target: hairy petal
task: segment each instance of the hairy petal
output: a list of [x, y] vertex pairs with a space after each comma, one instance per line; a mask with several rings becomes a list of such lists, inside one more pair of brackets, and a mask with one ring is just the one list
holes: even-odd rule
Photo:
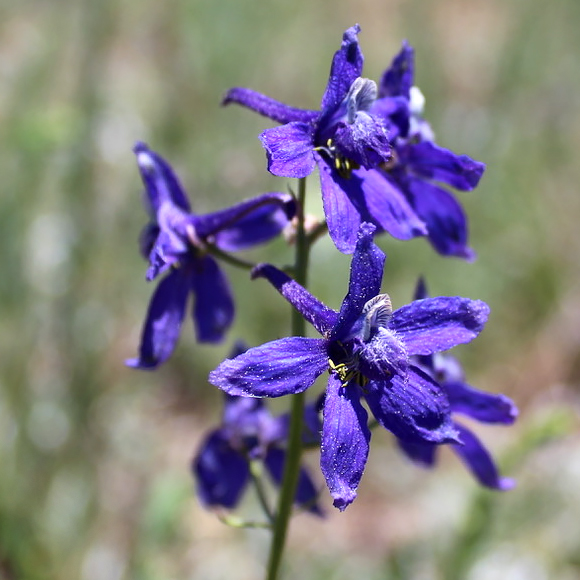
[[315, 169], [315, 161], [313, 153], [313, 125], [297, 122], [293, 122], [282, 126], [268, 129], [260, 135], [261, 142], [266, 151], [268, 160], [268, 169], [273, 175], [292, 178], [302, 178], [307, 176]]
[[323, 412], [323, 422], [321, 452], [321, 468], [331, 494], [334, 499], [334, 506], [342, 511], [356, 498], [356, 491], [364, 470], [369, 453], [370, 431], [367, 425], [367, 413], [360, 403], [358, 391], [354, 388], [341, 388], [341, 382], [331, 375], [328, 382]]
[[151, 299], [142, 333], [141, 341], [138, 358], [127, 360], [126, 365], [146, 370], [154, 369], [163, 363], [171, 356], [178, 340], [185, 313], [186, 302], [189, 291], [189, 274], [186, 269], [181, 268], [172, 271], [159, 283]]
[[[298, 505], [302, 506], [313, 514], [321, 516], [322, 512], [317, 503], [318, 492], [309, 473], [305, 468], [300, 468], [299, 477], [294, 501]], [[284, 468], [286, 453], [284, 450], [271, 447], [265, 458], [265, 464], [272, 478], [278, 486], [282, 486]]]
[[359, 364], [362, 374], [372, 380], [381, 381], [390, 375], [397, 374], [405, 376], [409, 366], [409, 359], [406, 350], [396, 334], [388, 329], [382, 328], [378, 328], [372, 339], [363, 345], [360, 351], [360, 359]]
[[394, 311], [388, 327], [398, 333], [399, 337], [406, 347], [409, 355], [428, 355], [451, 348], [460, 344], [470, 342], [481, 332], [487, 320], [489, 313], [489, 307], [484, 302], [460, 297], [436, 297], [415, 301]]
[[357, 242], [350, 269], [349, 290], [341, 306], [339, 322], [332, 334], [332, 338], [340, 338], [349, 331], [362, 312], [364, 305], [372, 298], [379, 295], [382, 279], [385, 255], [379, 247], [374, 244], [373, 237], [375, 226], [364, 222], [359, 229]]
[[340, 105], [347, 94], [353, 82], [361, 75], [363, 67], [364, 59], [358, 43], [358, 34], [361, 30], [358, 24], [347, 29], [343, 35], [341, 47], [334, 55], [328, 82], [321, 104], [322, 111], [336, 108]]
[[389, 138], [389, 132], [384, 121], [380, 117], [372, 116], [365, 112], [357, 112], [354, 123], [340, 123], [333, 137], [336, 146], [343, 156], [362, 166], [370, 169], [390, 160], [392, 156], [392, 149]]
[[460, 438], [463, 445], [453, 445], [453, 450], [462, 460], [478, 481], [484, 486], [502, 491], [506, 491], [514, 487], [515, 483], [512, 479], [500, 476], [492, 457], [476, 436], [469, 430], [461, 425], [455, 423], [455, 426], [459, 432]]
[[249, 471], [246, 459], [232, 447], [221, 431], [217, 430], [211, 433], [202, 445], [199, 452], [192, 462], [192, 469], [197, 481], [197, 493], [202, 504], [207, 507], [220, 506], [230, 509], [236, 507], [247, 484], [249, 477]]
[[233, 359], [225, 359], [209, 376], [209, 382], [232, 395], [263, 397], [276, 397], [301, 392], [313, 384], [317, 377], [328, 368], [326, 349], [326, 340], [301, 337], [290, 337], [277, 340], [251, 349]]
[[454, 256], [471, 261], [475, 259], [475, 253], [468, 245], [468, 220], [459, 202], [447, 191], [435, 185], [423, 180], [411, 177], [407, 181], [406, 185], [411, 204], [420, 218], [426, 223], [429, 240], [436, 251], [445, 256]]
[[365, 387], [365, 397], [377, 421], [401, 440], [417, 443], [431, 442], [436, 443], [445, 443], [457, 441], [456, 432], [451, 421], [449, 404], [444, 390], [426, 374], [418, 368], [410, 366], [405, 377], [396, 373], [389, 380], [369, 382]]
[[443, 385], [448, 394], [451, 406], [453, 412], [458, 412], [484, 423], [491, 423], [512, 424], [518, 416], [518, 409], [512, 400], [505, 395], [488, 393], [477, 390], [465, 383], [461, 382], [445, 382]]
[[316, 298], [307, 290], [283, 272], [271, 265], [267, 264], [260, 264], [253, 269], [252, 274], [252, 278], [262, 277], [267, 279], [309, 323], [311, 323], [320, 334], [325, 335], [334, 327], [338, 319], [338, 313], [325, 305]]
[[234, 103], [250, 109], [279, 123], [284, 124], [291, 122], [300, 122], [307, 123], [312, 121], [318, 117], [320, 113], [317, 111], [307, 110], [291, 107], [273, 99], [265, 95], [247, 88], [235, 87], [227, 92], [222, 101], [222, 105], [224, 106]]
[[219, 343], [233, 322], [235, 308], [228, 281], [215, 259], [208, 254], [194, 261], [195, 273], [191, 279], [191, 285], [196, 297], [194, 311], [194, 321], [198, 342]]

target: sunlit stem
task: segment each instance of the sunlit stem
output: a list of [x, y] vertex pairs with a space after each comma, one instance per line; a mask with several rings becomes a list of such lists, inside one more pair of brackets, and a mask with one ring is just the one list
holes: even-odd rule
[[[290, 426], [284, 474], [277, 509], [267, 571], [267, 580], [277, 580], [290, 518], [298, 481], [302, 448], [302, 440], [304, 405], [304, 392], [292, 396]], [[306, 189], [306, 180], [303, 178], [299, 180], [297, 212], [297, 230], [295, 246], [294, 278], [300, 284], [306, 288], [307, 282], [308, 261], [310, 245], [306, 235], [304, 213]], [[306, 329], [305, 321], [298, 311], [292, 310], [292, 336], [304, 336]]]

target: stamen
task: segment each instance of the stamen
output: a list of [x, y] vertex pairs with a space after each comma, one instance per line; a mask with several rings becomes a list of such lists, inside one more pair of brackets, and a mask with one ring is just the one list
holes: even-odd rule
[[324, 151], [334, 163], [335, 169], [342, 178], [349, 179], [353, 170], [361, 168], [359, 164], [340, 155], [337, 151], [330, 137], [327, 141], [327, 147], [319, 146], [314, 148], [315, 151]]
[[368, 301], [363, 308], [362, 313], [364, 318], [363, 322], [362, 339], [364, 342], [368, 341], [375, 330], [380, 327], [386, 328], [392, 314], [392, 306], [390, 298], [388, 294], [380, 294]]
[[341, 387], [346, 388], [351, 381], [355, 381], [358, 386], [363, 387], [368, 383], [369, 379], [365, 376], [356, 368], [355, 359], [351, 359], [345, 362], [335, 364], [333, 360], [329, 358], [328, 360], [329, 368], [329, 372], [335, 372], [341, 381]]

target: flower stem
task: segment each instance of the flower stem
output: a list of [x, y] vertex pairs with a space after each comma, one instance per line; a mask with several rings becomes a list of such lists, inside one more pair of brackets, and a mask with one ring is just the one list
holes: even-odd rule
[[274, 516], [268, 502], [263, 484], [261, 478], [261, 472], [262, 464], [255, 460], [250, 460], [249, 467], [250, 475], [261, 506], [267, 518], [270, 525], [274, 526]]
[[[278, 576], [299, 475], [302, 446], [302, 440], [304, 405], [304, 392], [292, 396], [290, 426], [283, 480], [278, 502], [278, 507], [276, 515], [267, 571], [267, 580], [276, 580]], [[296, 237], [294, 270], [295, 280], [306, 288], [310, 244], [307, 238], [304, 225], [304, 212], [306, 189], [306, 179], [299, 179], [297, 219], [297, 233]], [[292, 310], [292, 336], [304, 336], [306, 329], [305, 321], [298, 311]]]

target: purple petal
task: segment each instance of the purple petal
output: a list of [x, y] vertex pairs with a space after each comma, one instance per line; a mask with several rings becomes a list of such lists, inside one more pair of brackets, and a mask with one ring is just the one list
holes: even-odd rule
[[379, 89], [379, 97], [389, 97], [402, 96], [409, 100], [410, 97], [409, 92], [414, 83], [414, 49], [409, 45], [407, 41], [403, 41], [401, 50], [394, 58], [390, 66], [383, 74]]
[[409, 365], [409, 359], [405, 348], [397, 334], [387, 329], [379, 327], [370, 341], [364, 343], [358, 354], [360, 358], [359, 365], [362, 374], [371, 380], [379, 381], [384, 380], [385, 376], [397, 374], [406, 375]]
[[192, 218], [196, 236], [204, 241], [213, 236], [213, 242], [221, 249], [225, 251], [233, 251], [242, 250], [267, 241], [280, 233], [280, 232], [294, 216], [296, 211], [296, 203], [294, 197], [287, 193], [275, 192], [269, 192], [220, 211]]
[[366, 302], [380, 293], [385, 256], [381, 249], [373, 243], [373, 234], [376, 228], [371, 224], [365, 223], [359, 228], [357, 245], [351, 263], [349, 285], [349, 290], [341, 306], [339, 321], [330, 338], [340, 340], [344, 334], [349, 332], [353, 325], [360, 315]]
[[518, 410], [513, 401], [505, 395], [488, 393], [477, 390], [467, 384], [460, 382], [444, 382], [443, 386], [447, 392], [453, 412], [461, 413], [473, 418], [481, 422], [488, 423], [512, 424], [518, 416]]
[[189, 275], [186, 269], [180, 268], [171, 271], [158, 285], [150, 302], [142, 334], [138, 358], [127, 360], [126, 365], [145, 370], [153, 370], [166, 361], [173, 352], [180, 334], [181, 327], [185, 314], [186, 303], [189, 290]]
[[342, 103], [355, 79], [361, 76], [364, 60], [362, 53], [359, 47], [357, 34], [361, 31], [358, 24], [345, 31], [340, 49], [334, 55], [329, 78], [327, 85], [321, 104], [321, 111], [328, 111], [336, 108]]
[[386, 97], [377, 99], [373, 104], [370, 110], [370, 114], [381, 117], [387, 121], [390, 134], [390, 138], [392, 142], [398, 137], [407, 137], [410, 127], [410, 104], [408, 98], [402, 97]]
[[320, 156], [316, 155], [316, 160], [319, 170], [324, 211], [330, 236], [335, 245], [340, 252], [348, 254], [353, 252], [356, 245], [358, 228], [363, 220], [359, 211], [353, 204], [340, 185], [341, 179], [338, 175]]
[[401, 163], [408, 165], [416, 175], [445, 183], [460, 190], [469, 191], [477, 186], [485, 169], [485, 164], [474, 160], [465, 155], [458, 155], [429, 141], [423, 141], [419, 143], [410, 145], [399, 150], [400, 159]]
[[401, 440], [418, 443], [430, 442], [435, 443], [445, 443], [457, 441], [457, 435], [450, 417], [449, 403], [444, 390], [426, 374], [416, 367], [409, 367], [406, 375], [395, 374], [387, 381], [371, 381], [364, 388], [365, 397], [373, 414], [379, 423]]
[[150, 256], [155, 244], [156, 240], [160, 233], [160, 228], [155, 222], [151, 222], [146, 224], [142, 230], [139, 237], [139, 247], [141, 255], [146, 259], [149, 259]]
[[[299, 477], [294, 500], [296, 504], [304, 507], [314, 514], [323, 515], [317, 503], [318, 492], [308, 472], [304, 468], [300, 468]], [[265, 464], [275, 483], [279, 486], [282, 484], [286, 454], [282, 449], [270, 448], [265, 459]]]
[[459, 424], [454, 424], [458, 431], [463, 445], [453, 445], [453, 449], [481, 484], [487, 487], [502, 491], [506, 491], [514, 487], [515, 483], [512, 479], [508, 478], [500, 477], [496, 466], [490, 454], [475, 435], [471, 431]]
[[263, 397], [275, 397], [302, 392], [314, 383], [317, 377], [328, 368], [326, 349], [326, 340], [301, 337], [290, 337], [271, 342], [251, 349], [233, 359], [225, 359], [209, 376], [209, 382], [232, 395]]
[[316, 119], [320, 114], [318, 111], [307, 110], [291, 107], [258, 92], [249, 89], [236, 87], [229, 90], [224, 97], [222, 101], [223, 106], [233, 103], [243, 106], [271, 119], [282, 124], [293, 122], [309, 123]]
[[[146, 277], [148, 281], [152, 280], [171, 266], [178, 265], [180, 261], [188, 251], [188, 246], [183, 236], [179, 234], [171, 227], [161, 228], [150, 253], [149, 258], [149, 266]], [[185, 219], [180, 225], [184, 231], [186, 227]], [[167, 216], [168, 212], [162, 211]]]
[[400, 440], [402, 439], [396, 439], [399, 447], [409, 459], [418, 464], [425, 467], [434, 467], [436, 460], [436, 451], [439, 445], [432, 443], [420, 443]]
[[468, 245], [468, 227], [467, 218], [459, 202], [447, 191], [426, 181], [412, 177], [407, 180], [407, 190], [411, 203], [417, 214], [426, 224], [429, 239], [436, 251], [445, 256], [454, 256], [471, 261], [475, 259], [475, 253]]
[[268, 169], [273, 175], [292, 178], [302, 178], [307, 176], [314, 170], [315, 164], [313, 152], [313, 125], [297, 122], [293, 122], [282, 126], [268, 129], [260, 135], [260, 139], [267, 153], [268, 163]]
[[389, 161], [392, 157], [392, 149], [389, 137], [389, 132], [384, 121], [379, 117], [372, 116], [365, 112], [357, 112], [354, 123], [339, 123], [333, 138], [335, 145], [344, 157], [366, 168], [372, 168]]
[[387, 176], [376, 170], [369, 171], [361, 169], [354, 173], [362, 179], [362, 189], [368, 210], [374, 222], [391, 235], [397, 239], [406, 240], [419, 236], [427, 235], [428, 231], [426, 226], [419, 214], [409, 202], [404, 194]]
[[197, 482], [197, 493], [202, 504], [207, 507], [220, 506], [230, 509], [234, 508], [238, 504], [249, 478], [249, 471], [246, 459], [232, 447], [221, 431], [217, 430], [211, 433], [202, 445], [198, 454], [192, 462], [192, 469]]
[[191, 211], [188, 199], [185, 194], [184, 190], [170, 165], [158, 154], [150, 149], [145, 143], [139, 142], [134, 145], [133, 150], [137, 158], [138, 165], [146, 190], [148, 203], [155, 214], [157, 213], [162, 203], [169, 202], [186, 212]]
[[262, 277], [267, 279], [309, 323], [311, 323], [318, 332], [323, 335], [327, 335], [335, 325], [338, 319], [338, 313], [325, 305], [304, 288], [286, 274], [273, 266], [266, 264], [260, 264], [253, 269], [252, 274], [252, 278]]
[[388, 327], [398, 333], [399, 337], [405, 345], [409, 356], [416, 355], [426, 355], [449, 349], [459, 344], [470, 342], [481, 332], [487, 320], [489, 313], [489, 307], [482, 301], [458, 297], [437, 297], [415, 301], [394, 311]]
[[334, 506], [343, 511], [356, 497], [356, 492], [368, 458], [370, 438], [371, 434], [367, 424], [367, 413], [360, 403], [358, 392], [356, 388], [341, 388], [341, 382], [331, 375], [328, 382], [323, 412], [323, 423], [321, 453], [321, 468], [331, 494], [334, 499]]
[[192, 289], [196, 297], [193, 316], [198, 342], [219, 343], [223, 338], [224, 334], [232, 324], [235, 310], [229, 284], [222, 270], [211, 256], [207, 255], [195, 259], [195, 272], [191, 279]]

